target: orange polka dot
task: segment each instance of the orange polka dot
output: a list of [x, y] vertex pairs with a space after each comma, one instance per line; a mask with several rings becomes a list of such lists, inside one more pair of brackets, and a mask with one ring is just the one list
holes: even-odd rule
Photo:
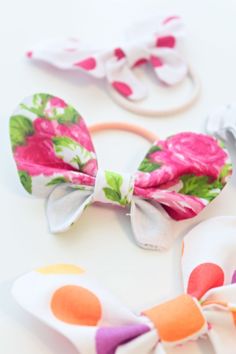
[[166, 302], [148, 310], [143, 313], [154, 323], [154, 324], [158, 332], [160, 339], [165, 342], [177, 342], [186, 339], [199, 333], [203, 330], [207, 328], [207, 324], [205, 319], [199, 307], [191, 296], [187, 295], [181, 295], [175, 299]]
[[47, 275], [50, 274], [79, 274], [84, 273], [84, 270], [81, 268], [77, 266], [69, 264], [59, 264], [55, 265], [52, 265], [37, 269], [37, 272]]
[[98, 298], [89, 290], [79, 286], [68, 285], [58, 289], [54, 294], [51, 301], [51, 308], [54, 315], [60, 320], [67, 323], [76, 325], [95, 326], [101, 318], [102, 311], [100, 302]]

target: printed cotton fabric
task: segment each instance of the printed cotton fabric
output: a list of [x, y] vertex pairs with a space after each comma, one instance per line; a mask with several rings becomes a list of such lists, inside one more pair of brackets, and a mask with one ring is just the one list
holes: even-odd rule
[[49, 40], [35, 45], [27, 54], [29, 58], [43, 61], [49, 63], [58, 68], [65, 70], [79, 70], [99, 79], [106, 79], [108, 82], [118, 93], [127, 98], [134, 101], [144, 98], [147, 94], [147, 89], [143, 83], [138, 79], [134, 72], [135, 68], [148, 63], [153, 69], [159, 82], [166, 85], [172, 86], [183, 80], [188, 75], [188, 66], [181, 49], [181, 43], [184, 36], [184, 26], [180, 16], [169, 16], [164, 18], [158, 17], [136, 26], [127, 40], [120, 44], [116, 44], [113, 48], [107, 48], [101, 49], [91, 48], [80, 39], [70, 38], [65, 39]]
[[86, 207], [93, 202], [109, 203], [122, 207], [129, 207], [131, 211], [131, 221], [135, 237], [140, 246], [148, 248], [168, 248], [172, 241], [169, 230], [170, 220], [182, 220], [194, 217], [221, 192], [232, 172], [232, 166], [229, 155], [222, 142], [211, 136], [192, 132], [183, 132], [154, 142], [141, 163], [137, 172], [130, 174], [115, 171], [99, 170], [96, 155], [90, 134], [82, 117], [74, 108], [59, 98], [48, 94], [36, 94], [25, 99], [17, 108], [10, 120], [10, 133], [14, 159], [17, 165], [19, 177], [22, 184], [27, 192], [36, 196], [48, 198], [46, 210], [50, 228], [52, 232], [62, 232], [69, 228], [81, 215]]
[[19, 278], [15, 283], [13, 289], [13, 296], [23, 308], [66, 337], [71, 341], [80, 354], [165, 354], [168, 347], [175, 347], [180, 345], [178, 353], [191, 341], [196, 341], [200, 338], [211, 341], [215, 354], [235, 354], [236, 342], [236, 239], [235, 235], [236, 225], [236, 217], [216, 217], [203, 222], [191, 230], [184, 239], [182, 260], [183, 290], [183, 295], [138, 313], [134, 313], [121, 303], [97, 283], [90, 278], [82, 268], [74, 265], [54, 265], [38, 269]]

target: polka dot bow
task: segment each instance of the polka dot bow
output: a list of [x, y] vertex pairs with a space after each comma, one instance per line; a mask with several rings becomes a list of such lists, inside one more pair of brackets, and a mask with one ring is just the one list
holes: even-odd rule
[[23, 276], [16, 281], [13, 288], [13, 294], [22, 307], [71, 341], [80, 354], [138, 354], [165, 354], [167, 348], [182, 345], [177, 351], [181, 354], [181, 348], [188, 347], [190, 341], [196, 341], [200, 336], [210, 340], [216, 354], [235, 354], [236, 342], [236, 256], [236, 240], [235, 236], [236, 224], [236, 217], [215, 217], [199, 224], [189, 232], [184, 241], [182, 261], [182, 269], [184, 285], [184, 293], [176, 298], [160, 304], [144, 311], [140, 314], [136, 314], [123, 305], [88, 277], [87, 273], [77, 266], [67, 265], [57, 265], [39, 269]]
[[51, 232], [62, 232], [69, 228], [81, 215], [86, 207], [93, 202], [107, 203], [122, 207], [129, 207], [132, 227], [136, 241], [140, 246], [155, 249], [162, 249], [170, 246], [173, 239], [172, 225], [174, 220], [181, 220], [194, 217], [211, 201], [218, 195], [226, 183], [232, 168], [227, 151], [223, 147], [221, 143], [211, 136], [187, 132], [174, 135], [164, 140], [160, 140], [154, 143], [139, 166], [138, 171], [132, 174], [106, 170], [99, 170], [96, 156], [89, 132], [83, 119], [76, 110], [61, 99], [47, 94], [37, 94], [24, 100], [17, 108], [10, 120], [10, 134], [14, 158], [16, 162], [21, 183], [28, 193], [41, 197], [47, 197], [46, 211]]
[[33, 59], [40, 60], [49, 63], [58, 68], [66, 70], [74, 70], [78, 69], [96, 78], [103, 79], [105, 78], [112, 87], [120, 94], [132, 100], [139, 100], [143, 98], [147, 95], [147, 88], [140, 81], [133, 72], [135, 67], [148, 63], [154, 70], [158, 79], [163, 83], [171, 86], [178, 83], [186, 77], [188, 73], [188, 66], [181, 53], [180, 44], [183, 37], [183, 24], [181, 19], [175, 16], [164, 18], [160, 18], [148, 21], [130, 32], [129, 39], [116, 47], [105, 49], [91, 49], [80, 40], [74, 39], [50, 40], [37, 44], [31, 51], [27, 52], [28, 57]]

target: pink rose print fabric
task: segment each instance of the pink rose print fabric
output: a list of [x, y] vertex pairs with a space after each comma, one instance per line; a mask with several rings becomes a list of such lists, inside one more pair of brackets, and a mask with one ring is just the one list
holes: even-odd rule
[[74, 108], [59, 98], [46, 94], [37, 94], [24, 100], [17, 108], [10, 120], [10, 134], [13, 152], [21, 182], [27, 192], [36, 196], [47, 198], [46, 212], [51, 232], [62, 232], [69, 228], [82, 214], [85, 208], [94, 202], [109, 203], [116, 206], [130, 208], [131, 223], [135, 239], [141, 247], [156, 249], [168, 248], [173, 240], [170, 233], [171, 220], [182, 220], [194, 217], [221, 192], [232, 172], [232, 166], [228, 153], [223, 144], [212, 136], [189, 132], [180, 133], [154, 143], [141, 163], [137, 172], [132, 174], [98, 169], [97, 158], [89, 132], [82, 117]]
[[167, 17], [150, 19], [129, 33], [129, 38], [111, 48], [100, 48], [102, 49], [91, 48], [80, 40], [72, 38], [67, 39], [49, 40], [38, 44], [31, 49], [26, 55], [32, 60], [39, 60], [49, 63], [58, 68], [64, 70], [77, 70], [82, 71], [93, 77], [100, 79], [105, 79], [119, 94], [128, 99], [134, 101], [144, 98], [147, 94], [147, 88], [140, 81], [135, 74], [134, 69], [139, 66], [148, 65], [152, 67], [155, 74], [161, 83], [168, 86], [172, 86], [182, 81], [188, 75], [188, 65], [181, 51], [181, 43], [184, 36], [184, 28], [182, 20], [179, 16], [169, 16]]
[[194, 341], [196, 345], [194, 353], [202, 353], [202, 349], [199, 345], [200, 338], [210, 342], [215, 354], [235, 354], [236, 340], [236, 285], [235, 280], [236, 258], [231, 256], [236, 253], [236, 240], [235, 236], [236, 218], [232, 217], [216, 217], [203, 222], [195, 227], [184, 237], [182, 261], [183, 293], [175, 298], [161, 303], [157, 299], [157, 305], [136, 313], [132, 311], [124, 305], [99, 284], [90, 278], [86, 271], [76, 265], [62, 264], [44, 267], [31, 272], [17, 279], [13, 287], [13, 294], [17, 302], [28, 312], [69, 340], [80, 354], [164, 354], [171, 353], [192, 352], [189, 343]]

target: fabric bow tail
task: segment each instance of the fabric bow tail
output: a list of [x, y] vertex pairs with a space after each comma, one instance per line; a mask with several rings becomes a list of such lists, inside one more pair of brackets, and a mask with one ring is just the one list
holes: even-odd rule
[[236, 104], [234, 103], [230, 104], [219, 107], [216, 111], [210, 114], [207, 118], [206, 125], [206, 129], [208, 133], [213, 135], [225, 142], [230, 142], [231, 138], [233, 140], [234, 146], [235, 148], [236, 142]]
[[10, 120], [10, 132], [13, 154], [17, 167], [20, 180], [26, 191], [32, 195], [47, 198], [46, 211], [51, 232], [61, 232], [66, 230], [78, 219], [89, 204], [97, 202], [130, 208], [130, 212], [132, 227], [136, 241], [142, 247], [152, 249], [164, 249], [169, 248], [176, 236], [172, 227], [175, 222], [191, 218], [195, 216], [221, 192], [233, 170], [227, 150], [223, 148], [221, 142], [210, 136], [188, 132], [176, 134], [164, 140], [157, 140], [150, 149], [134, 174], [98, 169], [97, 159], [90, 134], [81, 115], [70, 105], [61, 99], [48, 94], [40, 93], [27, 98], [17, 107]]

